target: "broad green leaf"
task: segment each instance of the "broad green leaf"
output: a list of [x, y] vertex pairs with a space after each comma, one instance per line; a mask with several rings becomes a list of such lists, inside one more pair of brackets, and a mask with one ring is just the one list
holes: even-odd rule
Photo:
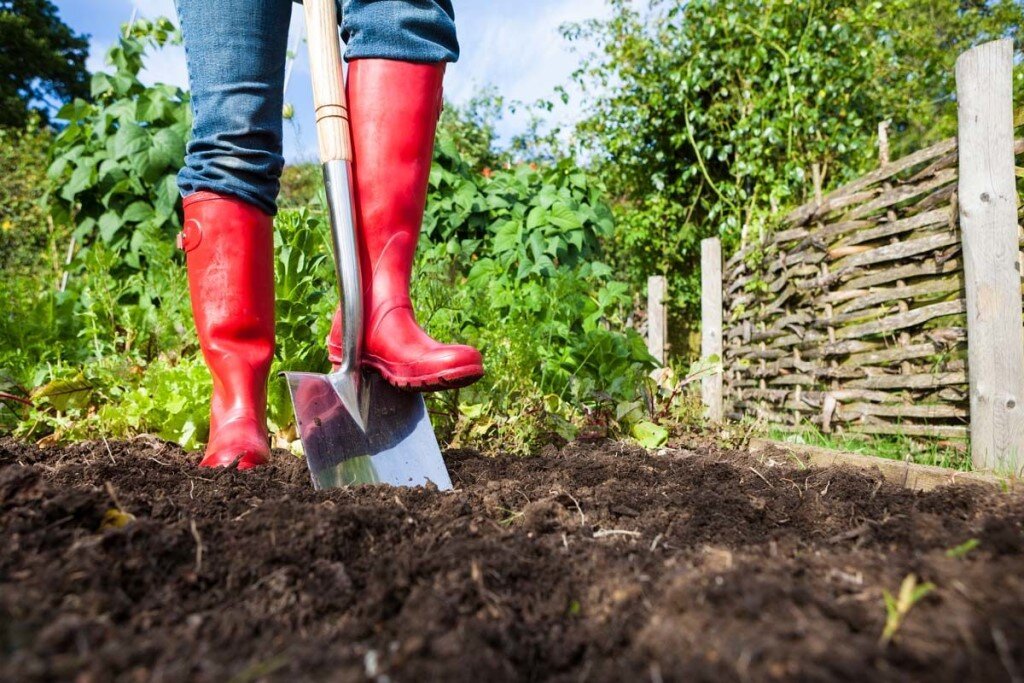
[[122, 217], [125, 222], [130, 222], [137, 223], [152, 217], [153, 213], [153, 208], [151, 204], [143, 200], [138, 200], [130, 204], [124, 211]]
[[514, 251], [520, 243], [521, 236], [522, 232], [521, 227], [517, 222], [509, 220], [499, 225], [496, 229], [494, 238], [493, 247], [496, 253], [501, 253]]
[[527, 215], [526, 226], [526, 230], [531, 232], [546, 224], [548, 214], [547, 210], [540, 206], [536, 206], [531, 209]]
[[121, 125], [109, 143], [108, 148], [111, 158], [130, 160], [146, 150], [150, 143], [150, 137], [146, 130], [137, 124], [127, 123]]
[[92, 186], [95, 181], [96, 175], [95, 168], [89, 164], [85, 164], [75, 168], [66, 184], [65, 183], [60, 192], [60, 197], [70, 202], [81, 192]]
[[118, 231], [124, 223], [124, 219], [115, 211], [111, 211], [102, 215], [98, 221], [100, 238], [105, 242], [110, 243], [114, 238]]
[[562, 229], [569, 230], [582, 227], [582, 223], [577, 212], [567, 205], [560, 203], [556, 203], [551, 208], [546, 218], [551, 223]]
[[94, 390], [93, 384], [86, 379], [83, 374], [79, 373], [71, 379], [60, 379], [51, 381], [44, 385], [35, 389], [31, 394], [33, 399], [39, 399], [44, 398], [58, 410], [65, 411], [74, 408], [82, 409], [86, 407]]
[[[91, 81], [90, 90], [92, 99], [98, 99], [113, 91], [113, 84], [110, 75], [105, 73], [100, 72], [93, 75]], [[61, 118], [73, 118], [73, 116], [62, 115]], [[73, 112], [67, 112], [69, 115]]]
[[667, 429], [661, 426], [648, 421], [641, 421], [634, 425], [631, 432], [633, 436], [643, 448], [654, 449], [665, 445], [668, 441], [669, 433]]
[[157, 217], [163, 219], [170, 218], [180, 197], [177, 186], [176, 177], [173, 175], [167, 175], [156, 185], [156, 199], [155, 208]]

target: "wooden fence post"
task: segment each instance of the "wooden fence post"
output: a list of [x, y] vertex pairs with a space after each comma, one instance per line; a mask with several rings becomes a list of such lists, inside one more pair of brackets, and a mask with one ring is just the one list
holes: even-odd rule
[[[701, 241], [701, 356], [704, 360], [716, 355], [721, 362], [723, 350], [722, 323], [723, 313], [722, 278], [723, 272], [721, 244], [719, 238], [708, 238]], [[720, 422], [723, 417], [723, 377], [721, 371], [702, 378], [702, 399], [707, 411], [707, 416], [711, 421]]]
[[650, 276], [648, 280], [648, 302], [647, 306], [648, 322], [647, 349], [655, 357], [660, 364], [664, 365], [666, 359], [667, 319], [667, 312], [665, 302], [667, 298], [667, 279], [663, 276]]
[[1024, 320], [1022, 316], [1021, 274], [1018, 270], [1018, 238], [1012, 93], [1013, 41], [1006, 39], [979, 45], [958, 57], [956, 68], [959, 127], [959, 211], [965, 279], [968, 341], [968, 377], [970, 392], [970, 435], [973, 464], [976, 468], [1018, 473], [1024, 461]]

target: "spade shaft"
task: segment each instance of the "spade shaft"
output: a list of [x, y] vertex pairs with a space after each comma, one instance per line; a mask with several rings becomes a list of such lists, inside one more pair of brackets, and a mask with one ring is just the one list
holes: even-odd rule
[[361, 405], [360, 399], [362, 382], [359, 360], [361, 356], [363, 320], [362, 286], [358, 254], [359, 246], [355, 214], [352, 169], [352, 163], [348, 160], [331, 160], [323, 163], [323, 170], [331, 231], [335, 268], [339, 284], [343, 315], [342, 344], [342, 361], [339, 368], [328, 376], [341, 401], [350, 412], [360, 428], [365, 429], [366, 421], [365, 405]]

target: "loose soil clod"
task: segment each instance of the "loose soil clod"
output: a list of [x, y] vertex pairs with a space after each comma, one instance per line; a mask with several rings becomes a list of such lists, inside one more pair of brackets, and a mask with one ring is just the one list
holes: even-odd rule
[[[191, 680], [538, 680], [1022, 680], [1024, 662], [1024, 496], [959, 486], [915, 494], [858, 471], [806, 470], [716, 450], [658, 456], [617, 444], [574, 444], [546, 457], [515, 459], [449, 452], [455, 493], [373, 487], [315, 493], [301, 461], [279, 451], [269, 467], [252, 472], [198, 470], [194, 456], [152, 439], [45, 449], [0, 440], [0, 649], [0, 680]], [[886, 616], [881, 591], [895, 592], [911, 572], [937, 588], [912, 608], [889, 645], [879, 643]], [[979, 543], [960, 558], [946, 553], [973, 538]]]

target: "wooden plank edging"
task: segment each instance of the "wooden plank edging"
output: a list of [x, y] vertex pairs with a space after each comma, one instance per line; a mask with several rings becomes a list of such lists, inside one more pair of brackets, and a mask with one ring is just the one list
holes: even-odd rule
[[964, 472], [942, 467], [919, 464], [840, 451], [814, 446], [790, 443], [766, 439], [752, 439], [749, 443], [749, 452], [759, 456], [769, 456], [776, 452], [785, 457], [795, 459], [800, 466], [829, 467], [846, 466], [877, 471], [888, 481], [916, 491], [928, 491], [944, 485], [957, 484], [973, 484], [1005, 490], [1017, 490], [1021, 488], [1021, 479], [981, 472]]

